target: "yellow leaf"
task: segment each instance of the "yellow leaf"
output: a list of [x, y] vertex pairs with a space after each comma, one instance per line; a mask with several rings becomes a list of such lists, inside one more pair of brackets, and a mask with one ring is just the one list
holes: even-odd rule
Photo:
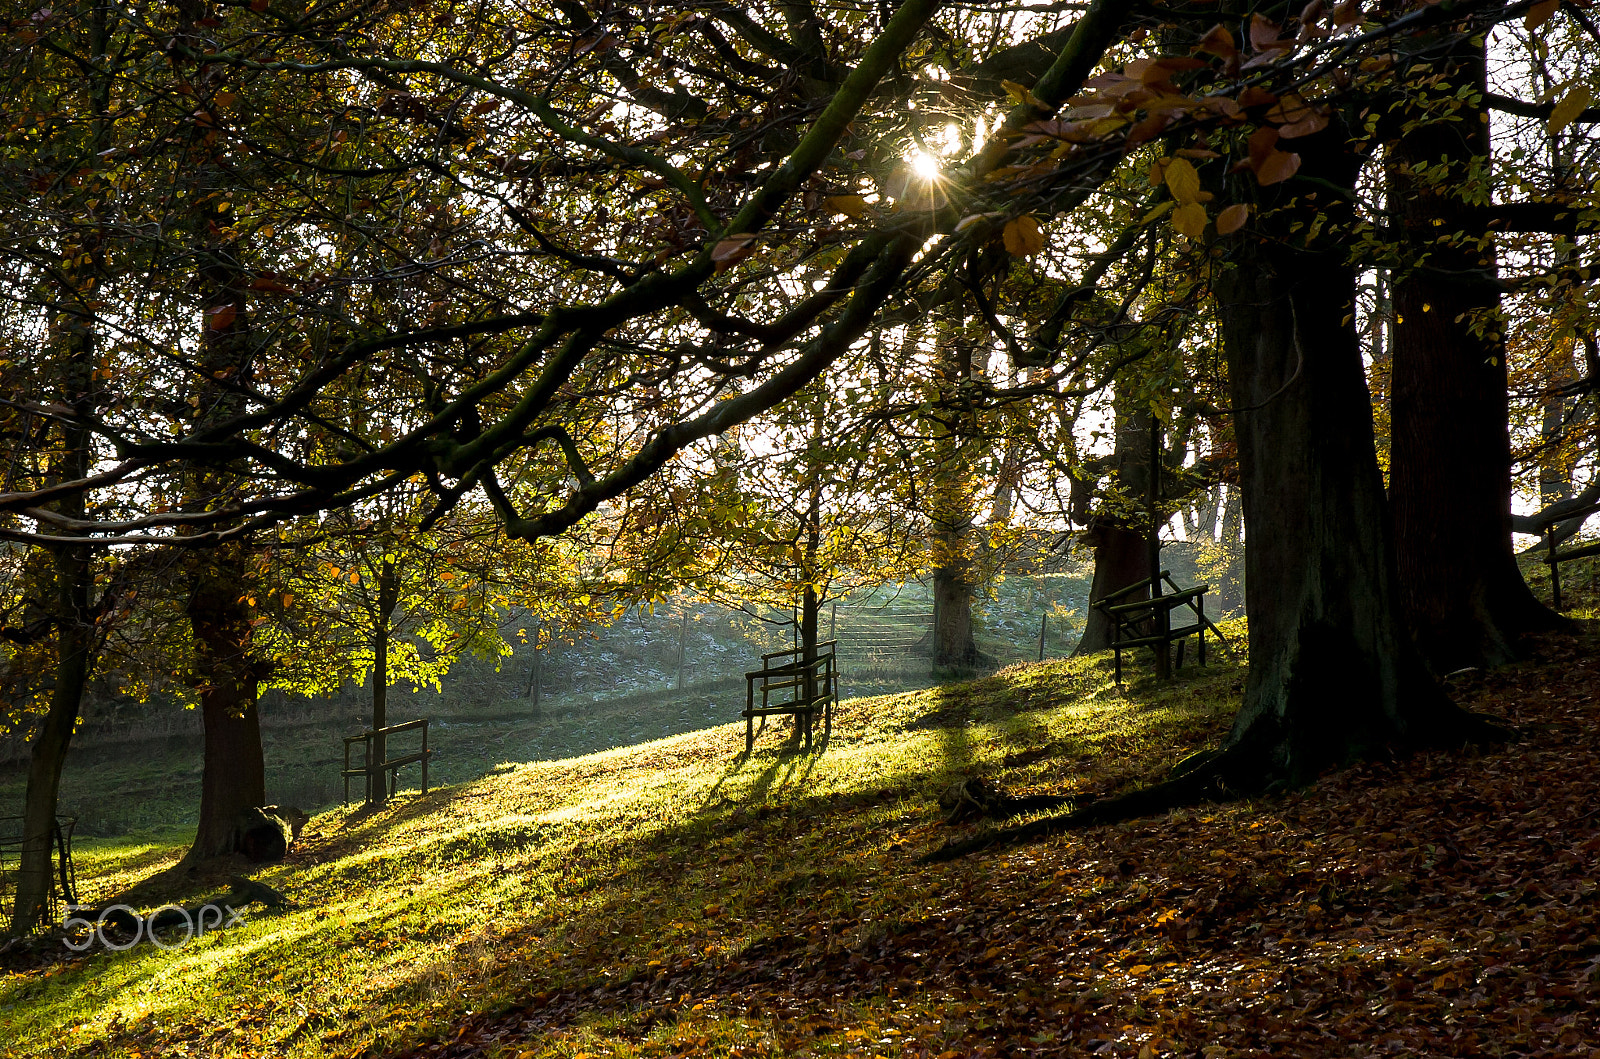
[[1172, 213], [1171, 222], [1175, 230], [1192, 239], [1198, 239], [1203, 235], [1207, 219], [1205, 208], [1195, 201], [1180, 206]]
[[1227, 235], [1240, 229], [1247, 222], [1250, 208], [1247, 204], [1234, 204], [1223, 210], [1219, 215], [1216, 224], [1218, 235]]
[[1141, 223], [1149, 223], [1165, 214], [1174, 208], [1175, 203], [1170, 200], [1161, 203], [1147, 212], [1141, 220]]
[[1588, 106], [1592, 99], [1591, 90], [1586, 86], [1580, 86], [1571, 90], [1555, 105], [1547, 122], [1547, 129], [1550, 134], [1558, 133], [1577, 118]]
[[1002, 80], [1001, 85], [1016, 103], [1026, 103], [1043, 109], [1043, 105], [1032, 93], [1028, 88], [1020, 84], [1007, 80]]
[[1555, 13], [1559, 6], [1559, 0], [1541, 0], [1529, 8], [1524, 20], [1525, 28], [1529, 30], [1537, 29], [1550, 19]]
[[1184, 206], [1197, 202], [1200, 190], [1200, 181], [1196, 170], [1191, 162], [1183, 158], [1173, 158], [1165, 166], [1164, 179], [1174, 199]]
[[1036, 220], [1030, 215], [1024, 214], [1010, 221], [1003, 230], [1003, 240], [1006, 250], [1014, 256], [1029, 256], [1040, 252], [1044, 245], [1044, 240]]
[[868, 205], [863, 197], [859, 195], [838, 195], [825, 198], [823, 203], [833, 212], [859, 220], [866, 212]]

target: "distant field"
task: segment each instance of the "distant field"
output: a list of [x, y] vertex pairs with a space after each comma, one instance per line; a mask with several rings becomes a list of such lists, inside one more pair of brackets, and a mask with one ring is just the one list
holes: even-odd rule
[[[502, 763], [559, 760], [735, 721], [743, 704], [742, 671], [755, 667], [758, 654], [786, 641], [787, 633], [710, 605], [693, 607], [685, 636], [679, 612], [664, 604], [654, 613], [634, 612], [617, 625], [557, 646], [542, 668], [543, 691], [537, 709], [526, 696], [530, 667], [525, 650], [494, 666], [467, 659], [439, 692], [392, 688], [389, 715], [396, 720], [432, 717], [430, 744], [437, 752], [429, 775], [433, 783], [460, 783], [486, 775]], [[60, 815], [77, 817], [79, 835], [105, 837], [193, 825], [198, 802], [201, 766], [198, 718], [192, 711], [148, 709], [146, 719], [115, 723], [90, 720], [68, 758], [63, 779]], [[321, 703], [269, 695], [262, 705], [269, 802], [317, 810], [341, 802], [342, 736], [360, 731], [366, 720], [360, 694]], [[976, 624], [979, 646], [1000, 665], [1037, 657], [1040, 614], [1048, 613], [1046, 656], [1065, 656], [1076, 643], [1086, 585], [1079, 577], [1057, 574], [1003, 579], [979, 603]], [[936, 682], [926, 653], [852, 651], [851, 629], [862, 643], [893, 642], [871, 634], [885, 610], [929, 618], [932, 599], [925, 585], [862, 594], [827, 612], [824, 636], [843, 631], [842, 691], [847, 697], [928, 688]], [[25, 785], [25, 758], [0, 765], [0, 815], [20, 813]], [[684, 688], [676, 688], [680, 635], [685, 645]], [[400, 777], [404, 785], [420, 782], [414, 767]], [[904, 640], [911, 631], [901, 627], [891, 634]]]

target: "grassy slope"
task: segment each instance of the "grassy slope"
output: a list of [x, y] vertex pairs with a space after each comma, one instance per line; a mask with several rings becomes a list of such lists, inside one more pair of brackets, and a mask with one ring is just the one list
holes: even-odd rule
[[[300, 903], [171, 954], [145, 948], [9, 976], [0, 992], [1, 1048], [20, 1055], [351, 1055], [423, 1048], [445, 1056], [889, 1055], [1102, 1054], [1122, 1055], [1572, 1055], [1599, 1042], [1600, 936], [1591, 863], [1600, 846], [1599, 627], [1591, 622], [1577, 639], [1551, 638], [1534, 661], [1458, 682], [1460, 699], [1523, 726], [1523, 742], [1503, 754], [1436, 754], [1342, 771], [1289, 798], [1200, 809], [922, 867], [915, 858], [950, 834], [931, 800], [952, 776], [980, 771], [1017, 788], [1105, 792], [1157, 771], [1224, 729], [1243, 675], [1225, 664], [1159, 689], [1135, 681], [1123, 697], [1108, 685], [1106, 659], [1014, 669], [987, 680], [847, 704], [824, 754], [784, 754], [770, 731], [745, 762], [734, 725], [562, 762], [519, 767], [369, 815], [318, 816], [289, 863], [262, 873]], [[83, 855], [97, 897], [172, 862], [184, 835], [163, 843], [104, 842]]]
[[[1164, 765], [1218, 729], [1238, 682], [1235, 670], [1216, 667], [1154, 697], [1117, 695], [1104, 659], [1015, 669], [984, 681], [843, 703], [824, 754], [788, 753], [769, 729], [750, 760], [742, 760], [743, 726], [726, 726], [562, 762], [511, 768], [478, 781], [401, 800], [378, 814], [336, 811], [315, 818], [289, 861], [257, 876], [289, 892], [300, 907], [290, 912], [249, 914], [247, 924], [169, 953], [142, 946], [128, 953], [89, 957], [48, 975], [10, 976], [0, 994], [12, 1052], [67, 1055], [154, 1029], [166, 1049], [323, 1055], [413, 1040], [444, 1020], [526, 992], [556, 992], [595, 979], [648, 975], [664, 963], [737, 952], [784, 929], [773, 908], [799, 901], [857, 920], [863, 932], [926, 901], [925, 881], [896, 842], [910, 833], [924, 846], [938, 817], [932, 801], [954, 776], [998, 772], [1009, 784], [1104, 788]], [[77, 863], [87, 900], [102, 900], [174, 861], [186, 836], [174, 832], [151, 841], [113, 840], [82, 846]], [[134, 896], [149, 904], [216, 891], [215, 884], [168, 878]]]

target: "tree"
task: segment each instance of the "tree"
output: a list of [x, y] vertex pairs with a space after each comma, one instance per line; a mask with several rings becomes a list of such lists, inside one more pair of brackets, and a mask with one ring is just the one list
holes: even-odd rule
[[[1370, 423], [1355, 413], [1348, 325], [1307, 300], [1307, 274], [1347, 301], [1349, 262], [1313, 243], [1326, 232], [1355, 233], [1345, 205], [1355, 162], [1313, 142], [1336, 106], [1352, 135], [1366, 128], [1359, 110], [1386, 78], [1392, 42], [1471, 16], [1479, 29], [1515, 15], [1503, 4], [1428, 5], [1365, 20], [1353, 5], [1307, 10], [1298, 24], [1277, 4], [1249, 14], [1245, 52], [1226, 26], [1205, 30], [1188, 12], [1091, 2], [1070, 26], [1046, 19], [1030, 41], [1008, 37], [1003, 13], [910, 0], [894, 9], [676, 10], [665, 20], [646, 3], [541, 12], [482, 10], [445, 27], [388, 8], [320, 9], [302, 22], [233, 7], [204, 34], [169, 32], [188, 15], [151, 14], [139, 31], [176, 63], [141, 67], [140, 98], [218, 153], [262, 162], [231, 176], [253, 193], [228, 202], [234, 281], [250, 291], [251, 372], [218, 377], [192, 350], [192, 296], [146, 276], [123, 287], [158, 320], [100, 408], [71, 416], [98, 439], [104, 471], [0, 497], [0, 511], [30, 512], [74, 492], [103, 497], [177, 467], [204, 468], [237, 484], [196, 504], [146, 507], [135, 519], [73, 518], [60, 524], [97, 544], [148, 542], [195, 548], [248, 538], [293, 515], [352, 506], [413, 478], [426, 482], [437, 513], [482, 495], [514, 537], [530, 541], [573, 531], [701, 445], [806, 390], [880, 331], [973, 300], [996, 339], [1051, 363], [1018, 387], [973, 380], [973, 395], [1081, 395], [1104, 385], [1086, 353], [1048, 340], [1073, 313], [1072, 287], [1098, 283], [1107, 269], [1068, 251], [1106, 200], [1125, 202], [1159, 158], [1157, 219], [1195, 245], [1213, 229], [1198, 175], [1238, 164], [1267, 196], [1242, 202], [1235, 182], [1216, 221], [1223, 248], [1260, 274], [1222, 273], [1216, 283], [1240, 428], [1249, 540], [1284, 562], [1252, 562], [1249, 578], [1262, 657], [1239, 731], [1270, 715], [1295, 731], [1258, 744], [1261, 773], [1302, 774], [1308, 763], [1277, 751], [1327, 727], [1326, 699], [1296, 704], [1310, 673], [1332, 671], [1311, 627], [1328, 625], [1359, 658], [1352, 682], [1384, 693], [1363, 731], [1325, 748], [1334, 756], [1451, 716], [1419, 700], [1413, 717], [1394, 695], [1410, 665], [1391, 648], [1392, 554], [1372, 473]], [[1052, 257], [1058, 307], [1008, 322], [993, 308], [1026, 257]], [[975, 130], [967, 157], [910, 173], [902, 160], [946, 121]], [[165, 400], [211, 387], [234, 403], [223, 417], [153, 414]], [[165, 140], [134, 121], [117, 128], [112, 150], [156, 149]], [[1360, 598], [1345, 609], [1315, 603], [1337, 567]], [[234, 108], [247, 89], [298, 107]], [[1270, 452], [1262, 421], [1293, 433]], [[1295, 390], [1309, 378], [1330, 387], [1303, 400]], [[1296, 563], [1312, 557], [1335, 565], [1309, 576]], [[1308, 341], [1319, 363], [1295, 372]], [[995, 82], [1018, 69], [1031, 84]]]
[[1515, 643], [1524, 633], [1556, 627], [1557, 617], [1534, 599], [1515, 563], [1511, 533], [1512, 460], [1508, 418], [1507, 367], [1493, 235], [1476, 222], [1476, 203], [1487, 199], [1490, 188], [1490, 124], [1484, 108], [1486, 57], [1484, 35], [1470, 28], [1447, 27], [1411, 42], [1419, 70], [1412, 97], [1414, 110], [1389, 149], [1387, 198], [1404, 239], [1405, 261], [1394, 276], [1390, 424], [1390, 498], [1394, 514], [1400, 579], [1409, 627], [1425, 657], [1438, 672], [1503, 663], [1516, 657]]

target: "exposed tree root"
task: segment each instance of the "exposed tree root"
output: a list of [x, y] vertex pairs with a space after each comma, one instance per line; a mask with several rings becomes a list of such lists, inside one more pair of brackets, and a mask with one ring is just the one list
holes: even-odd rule
[[[1079, 803], [1070, 811], [944, 843], [920, 857], [918, 863], [935, 863], [951, 860], [984, 849], [1022, 844], [1085, 827], [1117, 823], [1199, 804], [1281, 792], [1296, 785], [1284, 773], [1268, 764], [1270, 757], [1256, 747], [1237, 742], [1220, 749], [1193, 755], [1175, 767], [1166, 780], [1116, 797]], [[1481, 714], [1453, 707], [1456, 714], [1447, 737], [1430, 742], [1436, 748], [1499, 744], [1513, 737], [1514, 732]], [[1424, 749], [1421, 744], [1406, 749]]]

